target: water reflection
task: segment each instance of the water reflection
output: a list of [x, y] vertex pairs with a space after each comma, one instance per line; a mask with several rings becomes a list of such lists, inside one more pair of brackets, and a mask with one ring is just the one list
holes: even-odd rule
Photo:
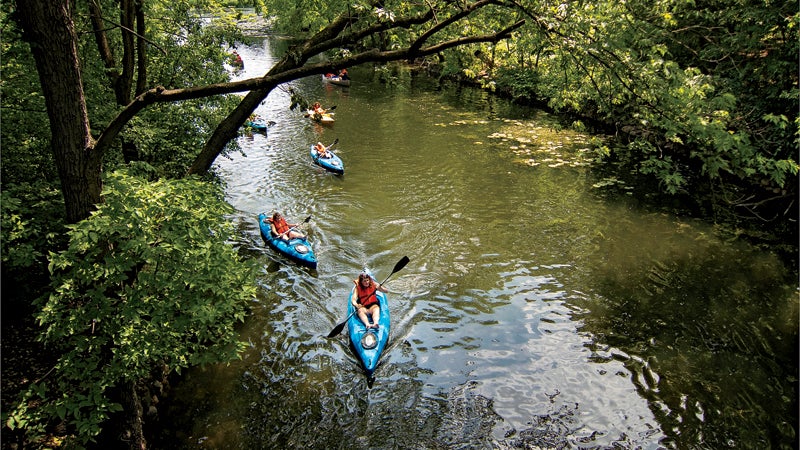
[[[277, 124], [267, 134], [239, 140], [247, 155], [219, 161], [215, 169], [228, 181], [227, 199], [235, 206], [246, 253], [264, 262], [259, 298], [240, 333], [252, 346], [239, 363], [190, 371], [173, 392], [170, 428], [163, 447], [206, 448], [665, 448], [779, 447], [793, 444], [797, 414], [797, 294], [794, 279], [772, 255], [715, 238], [713, 229], [703, 224], [639, 210], [629, 198], [603, 199], [589, 163], [588, 136], [562, 129], [546, 114], [487, 97], [482, 91], [435, 86], [430, 80], [414, 78], [400, 90], [390, 90], [367, 68], [351, 68], [352, 88], [335, 90], [314, 77], [294, 82], [292, 88], [337, 109], [334, 127], [318, 127], [290, 108], [286, 90], [273, 92], [256, 112]], [[402, 254], [412, 262], [389, 282], [393, 332], [370, 390], [344, 336], [330, 340], [322, 337], [344, 318], [345, 300], [355, 275], [366, 265], [382, 280]], [[309, 234], [320, 262], [314, 274], [280, 259], [260, 242], [256, 215], [276, 208], [294, 221], [313, 215]], [[314, 167], [307, 155], [310, 142], [336, 140], [348, 172], [338, 178]], [[248, 76], [263, 73], [286, 46], [285, 41], [265, 40], [240, 49]]]
[[[584, 300], [583, 330], [596, 337], [591, 346], [595, 361], [620, 360], [632, 372], [632, 381], [641, 395], [651, 401], [652, 408], [670, 437], [669, 442], [679, 448], [701, 444], [716, 446], [722, 444], [747, 448], [765, 448], [780, 447], [795, 440], [795, 430], [788, 421], [797, 410], [796, 388], [797, 346], [797, 291], [791, 286], [781, 262], [772, 255], [756, 252], [742, 245], [720, 242], [702, 225], [656, 217], [649, 220], [652, 239], [637, 239], [637, 226], [623, 225], [616, 234], [608, 237], [602, 249], [614, 263], [596, 271], [595, 295]], [[633, 253], [626, 239], [634, 241], [639, 248]]]

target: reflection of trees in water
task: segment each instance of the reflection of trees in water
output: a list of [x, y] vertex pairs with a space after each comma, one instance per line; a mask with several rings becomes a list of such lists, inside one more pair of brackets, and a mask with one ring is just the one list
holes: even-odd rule
[[679, 223], [680, 231], [653, 229], [650, 239], [625, 235], [625, 230], [612, 231], [599, 248], [615, 266], [592, 268], [597, 295], [590, 296], [582, 306], [584, 310], [582, 330], [595, 337], [591, 347], [594, 361], [621, 360], [632, 373], [632, 381], [641, 395], [648, 400], [664, 431], [679, 448], [706, 445], [715, 448], [736, 444], [751, 447], [791, 445], [796, 431], [791, 424], [797, 424], [797, 296], [781, 262], [771, 255], [725, 243]]

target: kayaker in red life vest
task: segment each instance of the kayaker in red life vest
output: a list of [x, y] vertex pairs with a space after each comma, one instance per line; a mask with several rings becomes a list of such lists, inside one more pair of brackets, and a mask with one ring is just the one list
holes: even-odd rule
[[317, 142], [314, 147], [317, 152], [318, 157], [321, 158], [330, 158], [331, 154], [328, 152], [328, 148], [326, 148], [321, 142]]
[[[351, 295], [351, 302], [356, 309], [359, 317], [367, 328], [379, 328], [378, 324], [380, 313], [380, 309], [379, 302], [376, 295], [376, 291], [385, 292], [389, 291], [371, 278], [369, 274], [362, 272], [357, 280], [354, 280], [355, 286]], [[368, 315], [371, 315], [373, 324], [369, 323]]]
[[348, 73], [346, 68], [343, 69], [342, 68], [338, 75], [340, 79], [345, 80], [349, 80], [349, 78]]
[[295, 238], [306, 238], [303, 234], [293, 228], [298, 226], [298, 224], [291, 224], [287, 222], [279, 212], [275, 212], [271, 218], [267, 219], [270, 223], [270, 229], [273, 237], [279, 237], [284, 240], [287, 240]]
[[242, 57], [238, 54], [238, 52], [234, 50], [232, 53], [232, 56], [233, 60], [232, 65], [237, 66], [243, 66], [243, 61]]

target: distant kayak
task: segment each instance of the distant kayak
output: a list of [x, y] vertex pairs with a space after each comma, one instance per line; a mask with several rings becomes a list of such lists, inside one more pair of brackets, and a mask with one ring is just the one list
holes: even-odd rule
[[345, 79], [338, 76], [332, 75], [334, 76], [328, 76], [323, 74], [322, 77], [323, 81], [326, 81], [332, 84], [349, 87], [351, 84], [351, 80], [349, 79]]
[[312, 110], [307, 110], [307, 117], [316, 122], [323, 124], [334, 124], [335, 120], [332, 113], [327, 112], [320, 114], [316, 113]]
[[310, 155], [314, 163], [331, 172], [342, 175], [344, 172], [343, 160], [333, 152], [328, 150], [329, 157], [325, 158], [319, 157], [314, 145], [311, 145]]
[[266, 133], [269, 126], [275, 122], [268, 122], [263, 119], [256, 119], [252, 121], [246, 121], [244, 125], [258, 132]]
[[265, 212], [258, 215], [261, 235], [266, 244], [292, 260], [304, 266], [314, 269], [317, 267], [317, 260], [310, 243], [305, 239], [297, 238], [286, 240], [277, 237], [272, 237], [270, 227], [269, 217]]
[[382, 353], [388, 341], [390, 329], [390, 317], [388, 303], [385, 293], [376, 290], [376, 295], [379, 302], [380, 312], [378, 325], [377, 329], [373, 328], [368, 330], [357, 314], [353, 314], [355, 309], [350, 300], [350, 293], [348, 293], [347, 301], [348, 307], [348, 315], [352, 315], [347, 321], [348, 332], [351, 344], [356, 354], [361, 361], [365, 370], [367, 377], [371, 378], [377, 366]]

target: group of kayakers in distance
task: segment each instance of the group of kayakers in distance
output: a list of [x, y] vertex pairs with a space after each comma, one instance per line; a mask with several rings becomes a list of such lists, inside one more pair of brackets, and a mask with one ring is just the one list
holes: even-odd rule
[[[366, 270], [359, 274], [357, 279], [353, 280], [354, 286], [350, 295], [349, 299], [358, 317], [367, 329], [380, 329], [379, 323], [381, 311], [377, 292], [389, 292], [386, 288], [372, 278]], [[288, 222], [277, 210], [268, 218], [270, 233], [273, 239], [280, 239], [284, 241], [289, 241], [293, 239], [306, 239], [305, 235], [297, 230], [298, 224]], [[327, 147], [322, 142], [318, 142], [312, 146], [317, 158], [329, 159], [335, 156], [328, 150], [336, 144], [337, 140]], [[330, 112], [324, 108], [320, 102], [316, 100], [307, 111], [307, 116], [317, 120]], [[324, 76], [330, 78], [337, 77], [342, 80], [349, 80], [347, 69], [341, 69], [337, 74], [329, 73]]]

